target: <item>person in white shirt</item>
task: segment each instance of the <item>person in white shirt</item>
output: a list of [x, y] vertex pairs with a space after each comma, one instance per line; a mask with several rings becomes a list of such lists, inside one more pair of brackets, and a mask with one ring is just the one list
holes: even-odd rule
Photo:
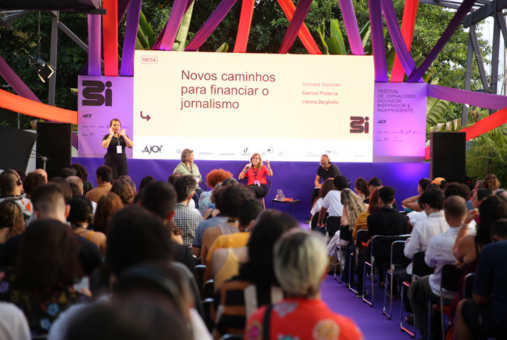
[[[430, 241], [425, 256], [425, 261], [428, 266], [435, 267], [435, 272], [416, 281], [411, 284], [408, 294], [410, 302], [415, 318], [417, 326], [423, 339], [428, 338], [428, 299], [434, 299], [437, 301], [440, 297], [440, 288], [442, 269], [445, 264], [453, 264], [457, 261], [453, 254], [453, 247], [461, 225], [467, 213], [466, 201], [462, 197], [456, 196], [450, 196], [444, 202], [444, 214], [449, 228], [446, 232], [435, 235]], [[436, 320], [430, 324], [432, 325], [431, 333], [440, 336], [441, 332], [441, 322]], [[456, 292], [444, 291], [444, 299], [452, 299], [456, 294]]]
[[333, 216], [337, 216], [341, 217], [343, 214], [343, 206], [341, 202], [341, 191], [346, 188], [348, 188], [348, 179], [344, 176], [338, 176], [333, 179], [333, 182], [336, 190], [331, 190], [322, 201], [322, 207], [319, 213], [319, 220], [317, 225], [317, 229], [322, 228], [324, 223], [324, 215], [328, 212], [330, 217]]

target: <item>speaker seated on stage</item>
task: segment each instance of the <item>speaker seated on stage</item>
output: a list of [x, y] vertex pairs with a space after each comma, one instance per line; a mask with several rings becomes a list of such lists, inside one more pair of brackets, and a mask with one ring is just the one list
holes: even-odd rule
[[273, 172], [269, 160], [266, 159], [266, 165], [263, 165], [262, 159], [260, 153], [254, 153], [250, 159], [250, 163], [246, 165], [238, 177], [239, 181], [246, 177], [248, 180], [247, 186], [255, 195], [257, 199], [262, 199], [266, 196], [267, 188], [266, 189], [267, 181], [267, 176], [273, 176]]
[[327, 211], [329, 213], [329, 217], [336, 216], [341, 217], [343, 214], [343, 206], [341, 202], [341, 191], [346, 188], [348, 188], [348, 181], [346, 177], [341, 175], [333, 178], [333, 182], [336, 190], [331, 190], [322, 201], [322, 207], [319, 214], [319, 220], [317, 226], [317, 230], [323, 227], [323, 220]]
[[20, 207], [23, 214], [23, 218], [25, 223], [29, 220], [32, 213], [32, 206], [29, 199], [21, 197], [21, 193], [23, 186], [23, 184], [18, 173], [14, 170], [5, 170], [0, 176], [0, 188], [2, 193], [0, 196], [0, 202], [7, 200], [12, 200], [16, 202]]
[[322, 154], [319, 166], [317, 170], [317, 174], [314, 183], [315, 187], [312, 193], [312, 202], [314, 202], [319, 195], [321, 187], [324, 181], [328, 179], [332, 179], [336, 177], [341, 175], [339, 168], [335, 164], [331, 163], [330, 156], [326, 154]]
[[104, 165], [97, 168], [96, 173], [97, 178], [96, 179], [98, 186], [87, 193], [85, 197], [97, 203], [101, 196], [107, 193], [111, 190], [112, 186], [111, 181], [112, 181], [113, 171], [109, 166]]

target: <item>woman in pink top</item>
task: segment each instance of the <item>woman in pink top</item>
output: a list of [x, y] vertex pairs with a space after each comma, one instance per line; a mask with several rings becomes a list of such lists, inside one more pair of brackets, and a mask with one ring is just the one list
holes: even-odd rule
[[249, 164], [247, 164], [238, 177], [240, 181], [244, 178], [248, 178], [247, 186], [253, 191], [257, 198], [263, 198], [266, 194], [266, 185], [267, 183], [266, 176], [273, 176], [273, 172], [270, 165], [270, 161], [266, 160], [266, 165], [263, 164], [261, 157], [259, 153], [255, 153], [251, 158]]

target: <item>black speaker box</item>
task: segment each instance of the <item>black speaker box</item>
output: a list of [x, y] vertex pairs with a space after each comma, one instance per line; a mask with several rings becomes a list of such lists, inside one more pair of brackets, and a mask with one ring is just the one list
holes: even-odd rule
[[[37, 151], [39, 157], [47, 157], [46, 170], [50, 178], [60, 170], [71, 165], [72, 157], [72, 125], [69, 123], [39, 123], [37, 125], [38, 140], [37, 141]], [[37, 158], [36, 168], [43, 168], [43, 159]]]
[[442, 177], [446, 179], [446, 182], [463, 182], [466, 172], [466, 133], [462, 132], [432, 132], [430, 135], [430, 178]]
[[0, 125], [0, 169], [6, 170], [9, 169], [18, 169], [26, 171], [34, 144], [37, 139], [37, 134], [21, 130], [6, 126]]

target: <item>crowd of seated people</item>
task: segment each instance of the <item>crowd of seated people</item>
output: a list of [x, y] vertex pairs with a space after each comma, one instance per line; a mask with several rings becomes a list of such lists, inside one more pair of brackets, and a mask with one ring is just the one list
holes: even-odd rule
[[[236, 334], [248, 339], [280, 339], [280, 334], [288, 338], [363, 339], [362, 333], [353, 321], [332, 311], [321, 298], [320, 289], [329, 267], [328, 249], [337, 245], [342, 249], [339, 259], [343, 279], [349, 288], [357, 287], [357, 297], [364, 298], [369, 295], [364, 274], [365, 263], [371, 261], [372, 237], [405, 235], [404, 255], [411, 260], [417, 252], [425, 252], [424, 261], [435, 270], [431, 275], [414, 279], [411, 264], [399, 275], [390, 289], [399, 292], [404, 281], [409, 285], [402, 310], [408, 314], [406, 320], [416, 326], [422, 338], [441, 339], [440, 312], [427, 303], [440, 300], [440, 284], [444, 266], [452, 265], [461, 270], [458, 291], [445, 291], [443, 296], [450, 309], [445, 311], [450, 324], [447, 330], [459, 340], [501, 337], [507, 333], [507, 191], [502, 190], [496, 175], [489, 175], [473, 187], [457, 183], [447, 183], [444, 178], [420, 179], [416, 196], [405, 199], [398, 210], [394, 186], [383, 186], [380, 178], [356, 179], [354, 191], [346, 177], [340, 175], [324, 182], [320, 194], [313, 203], [317, 233], [303, 230], [293, 217], [275, 210], [264, 211], [263, 206], [244, 185], [238, 183], [229, 172], [221, 169], [211, 171], [206, 178], [210, 192], [198, 190], [200, 178], [190, 156], [180, 167], [194, 173], [176, 172], [166, 181], [157, 181], [151, 176], [144, 177], [138, 186], [126, 175], [113, 181], [111, 168], [101, 165], [96, 172], [97, 188], [89, 182], [87, 170], [79, 164], [63, 169], [51, 180], [41, 168], [27, 175], [12, 169], [0, 175], [0, 314], [13, 330], [0, 329], [1, 339], [156, 339], [174, 337], [181, 339], [218, 339], [227, 334]], [[467, 298], [463, 289], [465, 276], [476, 273], [472, 296]], [[378, 268], [378, 286], [386, 287], [385, 267]], [[361, 244], [355, 243], [359, 230], [367, 230], [370, 238]], [[387, 259], [374, 259], [380, 263], [390, 263]], [[348, 261], [354, 253], [357, 261]]]

